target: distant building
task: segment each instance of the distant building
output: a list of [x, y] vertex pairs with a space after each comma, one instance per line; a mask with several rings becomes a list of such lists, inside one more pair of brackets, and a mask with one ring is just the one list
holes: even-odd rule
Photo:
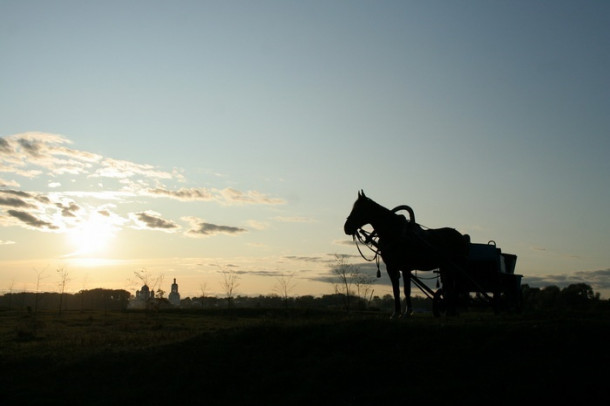
[[136, 300], [146, 301], [151, 298], [154, 298], [154, 292], [151, 292], [148, 286], [147, 285], [143, 285], [141, 289], [137, 291], [136, 292]]
[[128, 309], [146, 309], [148, 304], [150, 300], [154, 299], [155, 296], [153, 291], [145, 284], [141, 288], [141, 289], [136, 291], [135, 298], [129, 301], [128, 305]]
[[180, 304], [180, 295], [178, 291], [178, 283], [177, 285], [176, 280], [174, 277], [174, 281], [171, 287], [171, 291], [169, 295], [169, 301], [172, 305], [177, 306], [181, 305]]

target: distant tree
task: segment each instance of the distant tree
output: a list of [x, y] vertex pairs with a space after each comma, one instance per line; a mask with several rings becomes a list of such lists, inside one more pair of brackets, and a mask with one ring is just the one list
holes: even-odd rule
[[374, 292], [372, 286], [374, 282], [374, 278], [366, 273], [360, 272], [360, 268], [356, 268], [356, 271], [353, 276], [353, 283], [356, 289], [356, 293], [357, 297], [364, 299], [365, 302], [369, 304], [372, 299], [372, 296]]
[[60, 278], [59, 287], [59, 295], [60, 293], [59, 302], [59, 312], [61, 315], [62, 311], [62, 308], [64, 296], [65, 289], [68, 282], [70, 281], [69, 274], [68, 270], [65, 268], [58, 268], [56, 271], [58, 274]]
[[14, 279], [12, 279], [8, 289], [8, 309], [11, 310], [12, 306], [12, 302], [14, 283]]
[[543, 288], [538, 296], [539, 298], [538, 302], [542, 308], [552, 308], [557, 306], [559, 302], [559, 299], [561, 292], [560, 288], [555, 285], [551, 285]]
[[354, 265], [347, 262], [346, 257], [336, 254], [335, 257], [335, 262], [332, 266], [332, 271], [338, 280], [338, 282], [335, 286], [336, 293], [344, 294], [345, 300], [345, 307], [346, 311], [350, 311], [350, 299], [352, 286], [355, 279], [359, 273], [359, 269]]
[[283, 299], [284, 304], [286, 308], [288, 307], [289, 297], [290, 293], [296, 285], [296, 283], [293, 279], [294, 277], [294, 273], [289, 273], [285, 274], [282, 274], [276, 278], [277, 282], [273, 290]]
[[34, 312], [38, 311], [39, 300], [39, 296], [40, 284], [43, 279], [46, 278], [46, 269], [38, 270], [40, 269], [35, 269], [36, 277], [36, 285], [34, 305]]
[[576, 284], [572, 284], [566, 287], [561, 290], [561, 294], [562, 302], [569, 306], [583, 306], [591, 303], [597, 298], [599, 298], [599, 294], [596, 296], [591, 286], [585, 283], [578, 283]]
[[200, 282], [201, 300], [201, 301], [202, 306], [204, 302], [205, 302], [207, 290], [207, 281], [205, 281], [201, 283]]
[[228, 308], [229, 307], [230, 309], [233, 305], [234, 296], [237, 288], [239, 287], [239, 275], [232, 270], [221, 270], [222, 277], [221, 286], [226, 295]]
[[[149, 271], [144, 268], [134, 272], [134, 274], [139, 281], [144, 285], [148, 286], [149, 290], [150, 290], [151, 296], [154, 296], [154, 292], [161, 286], [165, 274], [161, 273], [155, 277], [152, 276]], [[161, 291], [161, 295], [165, 292]]]

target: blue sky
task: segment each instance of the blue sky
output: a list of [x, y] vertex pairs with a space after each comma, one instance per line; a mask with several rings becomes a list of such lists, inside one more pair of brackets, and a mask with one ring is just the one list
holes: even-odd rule
[[[359, 189], [387, 208], [406, 203], [414, 208], [419, 223], [429, 227], [453, 226], [479, 243], [494, 239], [504, 251], [518, 254], [517, 270], [533, 286], [587, 282], [607, 297], [610, 291], [609, 202], [610, 100], [610, 6], [600, 1], [381, 1], [291, 2], [269, 1], [104, 1], [1, 1], [0, 6], [0, 203], [0, 291], [33, 289], [38, 271], [46, 270], [45, 289], [57, 290], [55, 268], [67, 267], [71, 275], [68, 291], [101, 286], [135, 289], [134, 272], [144, 268], [152, 275], [164, 274], [166, 292], [174, 276], [183, 295], [200, 294], [201, 286], [221, 295], [220, 270], [240, 271], [239, 294], [271, 294], [280, 273], [295, 273], [294, 294], [332, 294], [334, 286], [324, 282], [335, 254], [357, 254], [341, 228]], [[375, 292], [386, 293], [385, 274]]]

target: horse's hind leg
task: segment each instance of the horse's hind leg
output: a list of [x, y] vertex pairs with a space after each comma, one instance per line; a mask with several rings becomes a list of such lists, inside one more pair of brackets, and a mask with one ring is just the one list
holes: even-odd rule
[[413, 313], [413, 309], [411, 297], [411, 275], [410, 271], [403, 271], [404, 295], [405, 293], [405, 306], [403, 314], [402, 312], [402, 317], [410, 317]]
[[392, 285], [394, 300], [394, 311], [392, 314], [391, 318], [395, 318], [400, 316], [401, 312], [400, 290], [399, 271], [394, 269], [387, 268], [388, 274], [390, 278]]

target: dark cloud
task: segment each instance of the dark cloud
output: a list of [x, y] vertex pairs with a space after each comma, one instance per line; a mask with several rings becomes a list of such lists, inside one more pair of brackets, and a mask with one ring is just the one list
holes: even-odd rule
[[50, 202], [49, 198], [43, 195], [37, 195], [22, 191], [12, 190], [2, 190], [0, 193], [0, 205], [18, 208], [32, 208], [36, 207], [36, 202], [45, 204], [49, 204]]
[[26, 198], [33, 198], [34, 196], [28, 193], [23, 191], [11, 190], [2, 190], [4, 191], [0, 191], [1, 194], [10, 195]]
[[81, 208], [76, 203], [72, 202], [69, 202], [71, 203], [65, 205], [61, 203], [56, 203], [56, 206], [61, 209], [62, 215], [62, 216], [67, 217], [75, 217], [77, 216], [73, 213], [80, 210]]
[[40, 143], [36, 141], [23, 138], [19, 138], [18, 142], [24, 151], [29, 155], [33, 157], [40, 157], [41, 143]]
[[222, 233], [225, 234], [229, 234], [233, 235], [245, 232], [248, 230], [236, 227], [219, 225], [203, 222], [201, 222], [193, 226], [193, 228], [187, 232], [188, 235], [195, 236], [209, 236]]
[[33, 208], [34, 206], [21, 199], [17, 198], [13, 198], [5, 197], [0, 196], [0, 206], [5, 206], [19, 208]]
[[8, 210], [9, 215], [16, 218], [24, 223], [29, 226], [37, 229], [41, 229], [45, 228], [50, 230], [54, 230], [58, 229], [58, 227], [48, 222], [39, 219], [33, 215], [29, 213], [23, 211], [13, 210]]
[[176, 229], [180, 226], [170, 221], [169, 221], [150, 213], [145, 212], [136, 213], [136, 216], [139, 221], [145, 224], [147, 228], [153, 229], [157, 229], [168, 230]]
[[11, 153], [12, 151], [12, 149], [8, 141], [4, 138], [0, 137], [0, 152], [7, 153]]
[[329, 260], [328, 258], [317, 256], [284, 256], [285, 259], [296, 261], [307, 262], [319, 263], [322, 262], [328, 262]]
[[109, 217], [110, 216], [110, 212], [106, 210], [98, 210], [98, 214], [102, 215], [106, 217]]
[[523, 280], [523, 284], [527, 284], [533, 287], [542, 287], [551, 285], [555, 285], [562, 288], [572, 284], [585, 283], [596, 289], [610, 289], [610, 268], [590, 271], [577, 271], [573, 273], [569, 273], [535, 276], [524, 275]]

